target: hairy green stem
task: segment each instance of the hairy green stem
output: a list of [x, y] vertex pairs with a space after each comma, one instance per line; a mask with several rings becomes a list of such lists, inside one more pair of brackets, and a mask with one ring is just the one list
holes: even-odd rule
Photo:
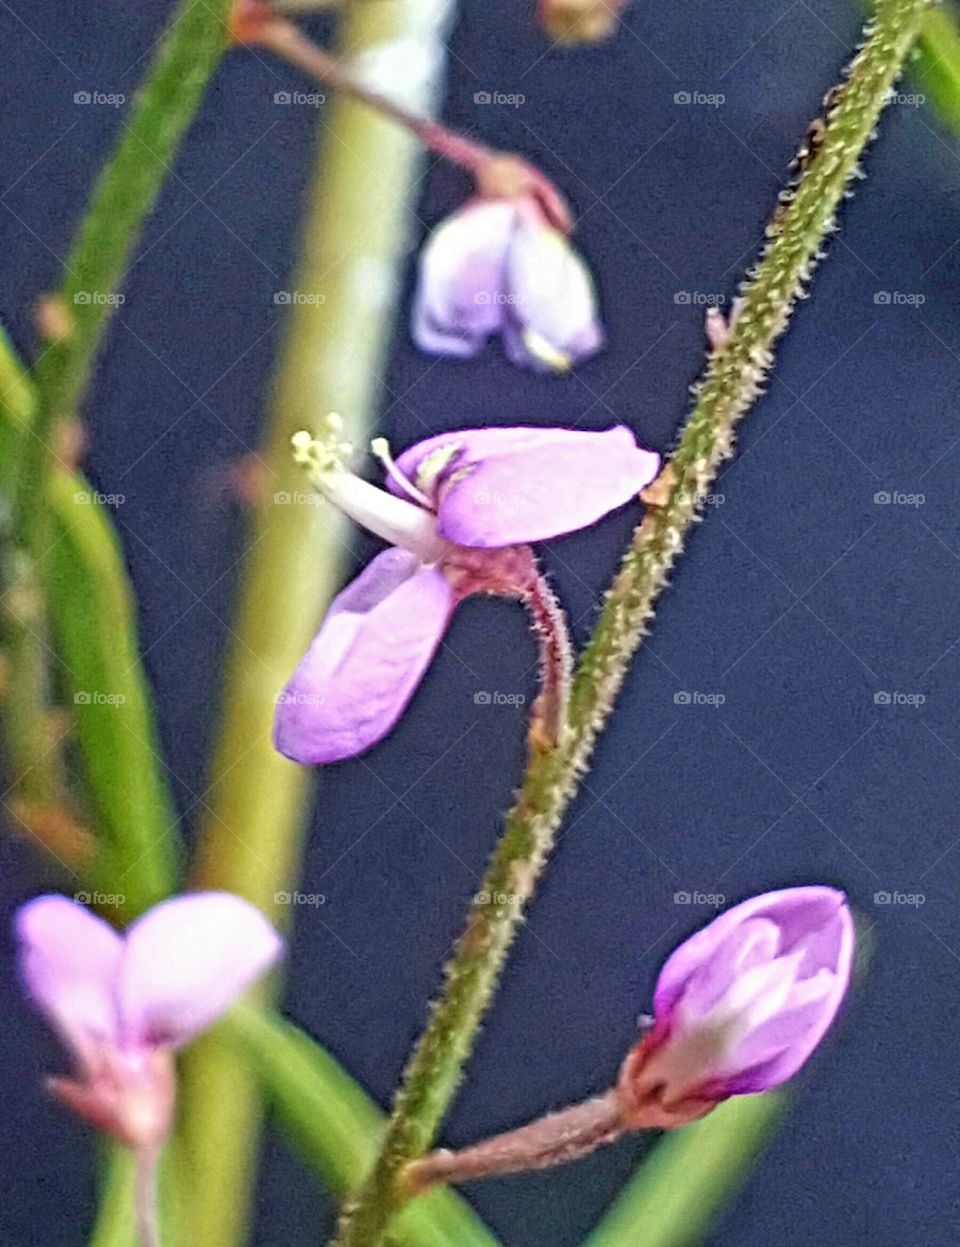
[[432, 1144], [501, 973], [504, 961], [564, 814], [614, 702], [667, 577], [721, 462], [732, 453], [735, 425], [757, 397], [772, 361], [772, 349], [807, 281], [890, 90], [917, 35], [928, 0], [888, 0], [881, 7], [865, 44], [853, 61], [819, 149], [775, 228], [752, 277], [743, 287], [739, 315], [726, 343], [712, 355], [694, 407], [661, 483], [661, 497], [639, 526], [607, 597], [598, 624], [576, 670], [565, 733], [558, 748], [534, 755], [446, 974], [445, 985], [404, 1074], [377, 1163], [364, 1187], [345, 1213], [336, 1242], [339, 1247], [377, 1247], [402, 1196], [398, 1179], [406, 1163], [422, 1155]]
[[[309, 193], [300, 265], [293, 279], [287, 337], [278, 369], [263, 458], [270, 476], [256, 517], [227, 667], [224, 714], [212, 766], [196, 881], [240, 893], [283, 924], [291, 914], [275, 904], [275, 893], [289, 891], [298, 863], [312, 775], [276, 753], [270, 740], [277, 695], [300, 658], [340, 580], [350, 531], [331, 508], [316, 506], [289, 451], [292, 433], [315, 428], [331, 409], [342, 414], [346, 437], [357, 446], [366, 442], [380, 393], [378, 382], [392, 335], [401, 267], [408, 253], [411, 197], [422, 160], [418, 145], [407, 133], [360, 102], [339, 95], [324, 116], [324, 139]], [[189, 1205], [194, 1241], [208, 1247], [228, 1247], [240, 1240], [252, 1192], [259, 1110], [256, 1082], [246, 1061], [224, 1032], [212, 1032], [186, 1055], [181, 1101], [184, 1137], [195, 1182]], [[432, 106], [450, 9], [449, 0], [349, 0], [338, 40], [344, 59], [362, 53], [375, 76], [378, 58], [391, 65], [397, 55], [434, 68], [411, 84], [410, 104], [425, 112]]]

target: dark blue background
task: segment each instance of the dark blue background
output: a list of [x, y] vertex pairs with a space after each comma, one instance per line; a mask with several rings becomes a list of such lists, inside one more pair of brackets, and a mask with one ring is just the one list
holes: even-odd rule
[[[674, 903], [675, 891], [723, 893], [729, 902], [772, 886], [819, 880], [847, 888], [877, 940], [870, 976], [807, 1076], [794, 1115], [711, 1240], [722, 1247], [955, 1243], [956, 1141], [946, 1123], [956, 1104], [958, 808], [960, 804], [960, 535], [957, 528], [960, 175], [956, 144], [927, 108], [890, 108], [869, 172], [780, 353], [767, 396], [743, 427], [739, 452], [676, 574], [574, 810], [445, 1133], [456, 1144], [586, 1093], [611, 1078], [666, 951], [713, 911]], [[703, 359], [702, 309], [677, 292], [730, 296], [753, 254], [791, 153], [856, 41], [860, 19], [852, 0], [636, 4], [614, 43], [572, 55], [548, 47], [524, 3], [468, 1], [455, 34], [444, 117], [498, 146], [522, 149], [561, 183], [578, 211], [577, 240], [599, 276], [610, 348], [565, 380], [508, 369], [495, 346], [474, 363], [434, 362], [412, 348], [402, 316], [381, 396], [382, 425], [396, 447], [454, 424], [540, 421], [598, 427], [625, 420], [653, 447], [669, 448]], [[280, 332], [271, 292], [289, 285], [314, 112], [271, 108], [276, 76], [243, 53], [224, 64], [151, 221], [89, 403], [91, 475], [101, 490], [126, 495], [117, 516], [141, 605], [146, 659], [159, 694], [162, 735], [184, 809], [201, 790], [243, 527], [237, 510], [217, 499], [218, 472], [256, 443], [265, 384]], [[518, 610], [480, 600], [465, 606], [403, 727], [375, 753], [324, 775], [301, 886], [326, 894], [325, 907], [297, 914], [288, 1009], [383, 1100], [394, 1084], [517, 779], [524, 723], [514, 708], [475, 705], [477, 690], [532, 694], [533, 650]], [[30, 303], [52, 285], [91, 182], [121, 122], [114, 109], [74, 106], [74, 90], [132, 91], [167, 5], [62, 1], [38, 9], [16, 0], [0, 6], [0, 33], [10, 66], [0, 83], [0, 309], [20, 346], [31, 350]], [[83, 1243], [93, 1180], [84, 1133], [44, 1098], [37, 1080], [61, 1058], [14, 988], [8, 951], [2, 964], [3, 1168], [0, 1238], [11, 1245]], [[630, 1171], [640, 1145], [631, 1142], [563, 1171], [476, 1187], [475, 1203], [510, 1244], [563, 1247], [580, 1239]], [[547, 558], [582, 639], [635, 516], [627, 513], [552, 546]], [[273, 1145], [263, 1174], [256, 1243], [317, 1243], [319, 1200], [309, 1179]], [[4, 913], [51, 878], [20, 841], [0, 841]], [[458, 202], [460, 176], [438, 168], [426, 181], [417, 214], [425, 230]], [[521, 107], [474, 105], [479, 90], [524, 94]], [[876, 891], [922, 892], [923, 907], [876, 904]], [[677, 691], [723, 694], [723, 706], [676, 704]], [[924, 695], [923, 705], [875, 705], [878, 691]], [[679, 91], [725, 95], [720, 106], [675, 104]], [[924, 495], [923, 505], [876, 504], [881, 490]], [[878, 291], [924, 296], [923, 304], [875, 301]]]

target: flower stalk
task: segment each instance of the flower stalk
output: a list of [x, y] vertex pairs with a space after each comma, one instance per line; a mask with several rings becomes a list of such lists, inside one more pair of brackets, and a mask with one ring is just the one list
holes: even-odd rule
[[558, 229], [568, 233], [572, 226], [570, 211], [559, 191], [542, 172], [516, 156], [496, 151], [456, 133], [441, 124], [366, 86], [343, 62], [312, 41], [292, 22], [281, 16], [262, 0], [238, 0], [232, 20], [232, 31], [238, 42], [267, 49], [311, 78], [359, 101], [406, 130], [428, 151], [470, 173], [481, 195], [513, 197], [531, 193], [540, 201], [547, 216]]
[[136, 1155], [135, 1192], [135, 1218], [140, 1247], [161, 1247], [157, 1210], [157, 1191], [159, 1167], [159, 1153], [154, 1149], [140, 1149]]
[[405, 1166], [429, 1149], [461, 1078], [461, 1072], [561, 820], [584, 772], [670, 571], [699, 512], [699, 504], [723, 461], [732, 454], [736, 425], [760, 393], [773, 359], [772, 350], [814, 269], [844, 193], [852, 181], [888, 95], [919, 32], [929, 0], [886, 0], [869, 26], [866, 41], [851, 62], [842, 93], [829, 114], [822, 143], [785, 208], [751, 278], [742, 286], [740, 311], [726, 341], [711, 356], [692, 411], [668, 466], [662, 505], [652, 508], [638, 527], [607, 597], [597, 627], [576, 669], [564, 733], [556, 749], [532, 753], [522, 786], [481, 888], [491, 903], [473, 902], [466, 929], [447, 968], [443, 988], [405, 1072], [377, 1161], [366, 1184], [344, 1211], [336, 1247], [378, 1247], [394, 1210], [407, 1198], [399, 1178]]

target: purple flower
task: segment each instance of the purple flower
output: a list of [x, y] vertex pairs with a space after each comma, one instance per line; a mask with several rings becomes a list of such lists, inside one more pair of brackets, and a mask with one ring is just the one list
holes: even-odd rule
[[848, 985], [854, 949], [854, 924], [843, 893], [825, 886], [807, 886], [762, 894], [728, 910], [677, 948], [662, 968], [654, 994], [655, 1020], [653, 1029], [629, 1055], [620, 1079], [624, 1095], [645, 1124], [675, 1125], [700, 1115], [728, 1096], [770, 1090], [794, 1075], [814, 1051], [836, 1015]]
[[57, 895], [42, 895], [21, 908], [16, 919], [20, 971], [27, 991], [73, 1056], [77, 1079], [51, 1079], [51, 1088], [69, 1106], [131, 1147], [150, 1147], [163, 1141], [169, 1128], [174, 1096], [173, 1052], [212, 1024], [245, 989], [274, 963], [281, 951], [281, 939], [258, 910], [233, 894], [209, 892], [184, 896], [161, 903], [139, 918], [124, 935], [80, 904]]
[[491, 335], [499, 333], [511, 362], [541, 371], [566, 371], [575, 363], [596, 353], [604, 343], [593, 283], [587, 266], [545, 212], [538, 196], [531, 194], [518, 197], [474, 199], [431, 235], [421, 254], [412, 329], [416, 344], [429, 353], [462, 357], [476, 356]]
[[389, 466], [388, 493], [363, 481], [342, 467], [342, 448], [329, 445], [339, 426], [334, 422], [321, 443], [302, 433], [295, 440], [296, 452], [317, 488], [352, 518], [391, 543], [332, 604], [314, 640], [278, 700], [274, 737], [277, 750], [295, 761], [314, 765], [358, 755], [386, 736], [402, 714], [432, 658], [458, 602], [472, 592], [490, 592], [522, 596], [536, 571], [527, 544], [583, 528], [633, 499], [658, 473], [659, 456], [641, 448], [625, 426], [599, 432], [527, 427], [470, 430], [433, 437], [405, 451], [394, 464], [381, 443], [374, 448]]

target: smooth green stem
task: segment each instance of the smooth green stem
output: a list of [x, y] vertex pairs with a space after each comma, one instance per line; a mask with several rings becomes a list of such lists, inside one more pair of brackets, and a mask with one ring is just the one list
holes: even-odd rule
[[[293, 432], [316, 427], [331, 409], [342, 413], [346, 438], [361, 448], [368, 438], [379, 394], [379, 379], [393, 332], [401, 269], [409, 252], [410, 206], [421, 164], [420, 148], [410, 135], [357, 100], [336, 96], [324, 117], [323, 140], [309, 194], [300, 263], [294, 277], [286, 339], [276, 379], [263, 458], [269, 469], [266, 496], [258, 507], [227, 667], [224, 714], [212, 767], [196, 882], [243, 894], [282, 924], [291, 914], [274, 903], [275, 892], [289, 890], [298, 865], [312, 779], [312, 772], [281, 757], [270, 743], [276, 698], [303, 653], [341, 579], [350, 530], [330, 508], [317, 505], [289, 451]], [[222, 1032], [202, 1038], [184, 1061], [183, 1130], [195, 1184], [189, 1210], [196, 1242], [208, 1247], [230, 1247], [241, 1239], [252, 1192], [259, 1114], [257, 1088], [248, 1065]], [[362, 54], [375, 69], [378, 57], [407, 56], [411, 64], [441, 66], [450, 5], [446, 0], [350, 0], [338, 38], [344, 58]], [[413, 83], [409, 104], [429, 112], [437, 85], [433, 72]]]
[[135, 246], [176, 155], [179, 144], [192, 121], [227, 44], [226, 20], [231, 0], [180, 0], [164, 38], [155, 51], [147, 77], [135, 100], [130, 121], [123, 126], [119, 141], [98, 182], [65, 263], [54, 321], [64, 320], [64, 329], [51, 328], [54, 338], [32, 370], [40, 396], [30, 436], [24, 438], [14, 501], [14, 530], [24, 545], [31, 545], [30, 535], [38, 520], [42, 490], [38, 487], [50, 457], [52, 435], [60, 421], [76, 414], [88, 386], [95, 358], [134, 254]]
[[[51, 719], [55, 639], [46, 598], [50, 595], [51, 552], [60, 553], [65, 528], [51, 522], [47, 486], [56, 434], [63, 420], [75, 415], [88, 386], [97, 352], [144, 224], [226, 44], [225, 17], [229, 0], [181, 0], [114, 152], [99, 179], [66, 261], [53, 316], [48, 312], [44, 329], [52, 338], [27, 379], [4, 338], [0, 345], [0, 405], [5, 419], [0, 448], [5, 453], [0, 488], [10, 509], [8, 538], [3, 551], [2, 568], [7, 610], [5, 620], [8, 690], [3, 722], [24, 823], [50, 819], [54, 807], [62, 808], [61, 819], [67, 818], [64, 776], [55, 723]], [[140, 833], [159, 845], [167, 838], [153, 826], [143, 825]], [[145, 749], [153, 748], [148, 728], [135, 721]], [[140, 848], [125, 865], [138, 870]], [[157, 815], [169, 831], [168, 806]], [[156, 888], [144, 890], [144, 899], [156, 899]], [[146, 790], [152, 792], [163, 786], [156, 780]]]
[[586, 1242], [583, 1247], [687, 1247], [701, 1240], [722, 1205], [730, 1199], [774, 1127], [784, 1108], [783, 1097], [775, 1092], [754, 1096], [734, 1097], [697, 1122], [667, 1134], [655, 1147]]
[[2, 699], [2, 723], [12, 800], [21, 807], [16, 814], [17, 826], [31, 827], [31, 810], [47, 810], [63, 796], [62, 758], [48, 716], [48, 676], [49, 654], [46, 643], [43, 596], [34, 558], [18, 546], [14, 539], [12, 505], [23, 448], [35, 416], [37, 401], [35, 388], [4, 331], [0, 330], [0, 569], [3, 593], [0, 602], [0, 634], [3, 638], [4, 660]]
[[815, 264], [838, 206], [921, 24], [928, 0], [889, 0], [881, 8], [864, 47], [855, 58], [822, 144], [743, 291], [742, 309], [726, 345], [713, 355], [664, 480], [662, 505], [652, 509], [637, 530], [575, 675], [566, 731], [559, 748], [534, 755], [481, 889], [447, 970], [444, 987], [405, 1072], [376, 1166], [341, 1222], [337, 1247], [376, 1247], [402, 1198], [398, 1178], [404, 1166], [431, 1147], [502, 971], [504, 961], [568, 805], [618, 693], [668, 575], [722, 460], [731, 454], [735, 425], [755, 400], [772, 361], [772, 348]]
[[[383, 1125], [383, 1114], [362, 1087], [357, 1084], [329, 1052], [284, 1019], [246, 1007], [235, 1008], [227, 1024], [249, 1053], [270, 1104], [273, 1122], [294, 1152], [338, 1200], [354, 1189], [369, 1169]], [[390, 1235], [399, 1247], [499, 1247], [495, 1239], [463, 1198], [447, 1189], [434, 1191], [429, 1198], [412, 1202], [395, 1221]]]
[[919, 87], [928, 96], [947, 124], [955, 131], [960, 130], [960, 34], [956, 6], [945, 4], [930, 11], [925, 17], [918, 45], [917, 56], [910, 75], [911, 86]]
[[[7, 689], [3, 701], [4, 742], [14, 784], [7, 801], [14, 829], [30, 835], [87, 888], [125, 897], [110, 918], [131, 917], [173, 890], [176, 879], [174, 816], [159, 757], [150, 690], [138, 654], [135, 609], [122, 554], [107, 512], [82, 476], [57, 465], [46, 477], [44, 516], [47, 544], [44, 551], [45, 583], [40, 585], [32, 559], [3, 534], [2, 553], [8, 581], [3, 600]], [[29, 438], [36, 400], [34, 388], [8, 341], [0, 334], [0, 470], [0, 500], [9, 496], [23, 439]], [[96, 830], [81, 826], [62, 775], [60, 739], [77, 738], [84, 763], [82, 806]], [[55, 660], [68, 706], [52, 714], [49, 668]]]

